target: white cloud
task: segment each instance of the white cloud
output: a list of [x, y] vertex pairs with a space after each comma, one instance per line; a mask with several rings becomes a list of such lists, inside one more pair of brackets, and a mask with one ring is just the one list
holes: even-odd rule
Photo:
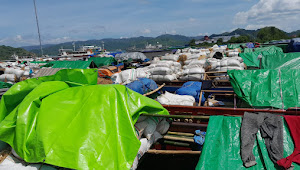
[[15, 38], [16, 41], [19, 41], [17, 40], [21, 41], [22, 40], [22, 36], [21, 35], [17, 35]]
[[191, 22], [195, 22], [197, 20], [194, 18], [189, 18], [190, 23]]
[[176, 30], [172, 30], [170, 31], [166, 31], [167, 34], [176, 34], [178, 32]]
[[246, 25], [246, 28], [259, 28], [262, 26], [274, 26], [278, 27], [287, 31], [295, 29], [299, 29], [298, 26], [300, 15], [300, 0], [260, 0], [257, 4], [253, 5], [248, 11], [239, 12], [235, 15], [233, 23], [237, 25]]
[[272, 25], [258, 24], [250, 24], [246, 26], [245, 29], [252, 30], [254, 30], [262, 28], [267, 26], [271, 26]]
[[151, 32], [151, 30], [149, 29], [145, 29], [141, 31], [141, 33], [146, 34], [152, 33]]
[[[36, 36], [31, 36], [27, 35], [25, 36], [19, 35], [17, 35], [13, 37], [8, 37], [1, 39], [0, 40], [0, 44], [4, 44], [10, 46], [16, 47], [34, 45], [39, 45], [38, 37]], [[77, 39], [73, 39], [70, 37], [65, 36], [63, 37], [55, 38], [51, 37], [43, 38], [42, 36], [42, 44], [56, 44], [66, 42], [74, 41]]]

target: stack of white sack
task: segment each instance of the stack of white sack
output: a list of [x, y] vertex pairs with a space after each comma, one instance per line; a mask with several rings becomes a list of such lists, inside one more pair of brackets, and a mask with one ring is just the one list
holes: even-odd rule
[[238, 57], [240, 52], [238, 49], [233, 49], [235, 50], [227, 50], [226, 52], [226, 56], [229, 57]]
[[160, 58], [162, 59], [160, 60], [164, 60], [177, 62], [179, 57], [179, 55], [177, 54], [166, 54]]
[[167, 92], [164, 93], [166, 94], [163, 94], [157, 97], [157, 101], [161, 104], [166, 105], [178, 105], [193, 106], [195, 102], [195, 98], [193, 96], [185, 95], [180, 95], [174, 94]]
[[[211, 58], [207, 60], [209, 65], [210, 65], [210, 71], [225, 72], [226, 72], [229, 70], [244, 70], [245, 68], [245, 64], [243, 63], [243, 59], [239, 57], [225, 57], [221, 60], [215, 59], [216, 58]], [[215, 73], [215, 76], [221, 76], [216, 78], [217, 79], [228, 79], [227, 73]]]
[[208, 49], [201, 49], [201, 52], [206, 54], [206, 56], [209, 56], [210, 52], [210, 50]]
[[5, 68], [4, 74], [12, 74], [16, 75], [17, 78], [19, 78], [24, 75], [24, 70], [22, 70], [19, 68]]
[[113, 74], [111, 78], [112, 78], [112, 81], [116, 84], [128, 84], [138, 79], [139, 78], [148, 78], [150, 77], [150, 73], [148, 72], [148, 68], [146, 67], [142, 68], [132, 69], [125, 70], [119, 73]]
[[141, 116], [140, 116], [136, 124], [135, 125], [136, 134], [141, 143], [138, 153], [135, 159], [131, 168], [133, 170], [137, 169], [138, 163], [138, 162], [142, 156], [146, 153], [155, 142], [163, 137], [162, 135], [166, 134], [170, 126], [169, 122], [167, 122], [166, 118], [155, 117]]
[[245, 64], [244, 66], [243, 59], [239, 57], [233, 57], [227, 58], [229, 57], [225, 57], [221, 60], [213, 58], [211, 58], [207, 59], [207, 63], [210, 67], [210, 71], [219, 71], [236, 70], [244, 70]]
[[161, 61], [159, 57], [154, 57], [152, 61], [151, 60], [151, 64], [155, 64]]
[[224, 53], [226, 50], [227, 46], [220, 46], [219, 48], [219, 46], [215, 44], [212, 48], [213, 52], [219, 52]]
[[139, 52], [128, 52], [130, 53], [126, 53], [116, 54], [115, 59], [118, 60], [127, 60], [131, 59], [136, 60], [141, 60], [143, 61], [147, 58], [143, 53]]
[[11, 83], [14, 83], [19, 81], [23, 75], [24, 75], [25, 71], [20, 69], [21, 68], [5, 68], [4, 73], [5, 74], [0, 75], [0, 81]]
[[181, 50], [181, 53], [187, 53], [192, 49], [190, 48], [185, 48]]
[[[30, 73], [30, 70], [34, 70], [30, 67], [32, 66], [29, 67], [28, 66], [24, 67], [24, 76], [28, 77]], [[34, 74], [35, 73], [31, 74], [34, 75]]]
[[0, 76], [0, 81], [9, 83], [13, 84], [13, 83], [17, 82], [17, 78], [15, 74], [3, 74], [1, 75]]
[[179, 62], [169, 61], [160, 61], [155, 64], [152, 64], [146, 68], [150, 69], [149, 70], [149, 71], [151, 74], [150, 78], [155, 81], [172, 81], [177, 79], [181, 74], [181, 65]]
[[183, 66], [183, 70], [182, 72], [183, 76], [179, 78], [181, 79], [179, 80], [188, 81], [196, 81], [203, 80], [205, 71], [204, 67], [205, 68], [207, 64], [206, 59], [201, 59], [203, 60], [196, 60], [192, 62], [187, 65]]
[[200, 52], [196, 54], [186, 53], [182, 54], [187, 56], [187, 58], [184, 62], [185, 65], [187, 65], [198, 60], [205, 59], [207, 55], [206, 54], [205, 52]]
[[189, 52], [193, 54], [204, 53], [209, 54], [210, 53], [209, 49], [190, 49]]

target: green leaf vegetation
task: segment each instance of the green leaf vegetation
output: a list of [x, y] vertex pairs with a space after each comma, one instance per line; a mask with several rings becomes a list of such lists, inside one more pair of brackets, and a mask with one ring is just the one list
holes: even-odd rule
[[283, 31], [275, 27], [264, 27], [266, 28], [263, 28], [258, 32], [257, 36], [257, 40], [260, 42], [264, 42], [274, 40], [286, 39], [289, 38], [287, 34]]
[[3, 45], [1, 46], [0, 47], [0, 60], [12, 59], [11, 58], [11, 57], [14, 53], [15, 54], [19, 56], [35, 56], [35, 54], [31, 52], [29, 52], [22, 48], [14, 48], [9, 46], [5, 46]]

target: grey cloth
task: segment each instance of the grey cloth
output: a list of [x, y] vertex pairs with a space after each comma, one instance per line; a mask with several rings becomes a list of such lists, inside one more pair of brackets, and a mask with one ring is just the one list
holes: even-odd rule
[[268, 113], [263, 113], [261, 112], [257, 113], [253, 113], [245, 112], [242, 122], [241, 131], [241, 157], [245, 167], [250, 167], [256, 165], [255, 157], [253, 154], [253, 146], [256, 139], [256, 135], [259, 129], [260, 130], [262, 138], [264, 138], [266, 146], [270, 158], [275, 164], [279, 160], [283, 158], [283, 122], [280, 116], [278, 116]]

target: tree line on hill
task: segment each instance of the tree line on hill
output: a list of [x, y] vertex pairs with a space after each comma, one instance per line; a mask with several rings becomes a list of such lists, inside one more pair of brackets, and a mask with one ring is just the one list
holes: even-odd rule
[[8, 46], [3, 45], [1, 46], [0, 47], [0, 60], [4, 60], [11, 59], [11, 56], [15, 54], [15, 55], [22, 56], [33, 56], [37, 55], [33, 53], [25, 50], [26, 49], [20, 48], [15, 48]]
[[[126, 50], [134, 45], [137, 48], [144, 48], [147, 43], [150, 43], [154, 45], [158, 44], [162, 44], [164, 46], [179, 46], [188, 45], [202, 47], [208, 47], [213, 45], [216, 43], [210, 44], [206, 42], [202, 44], [195, 45], [195, 41], [203, 38], [203, 36], [191, 37], [180, 35], [174, 35], [167, 34], [156, 37], [142, 37], [124, 38], [114, 39], [110, 38], [98, 40], [77, 41], [76, 46], [77, 50], [80, 46], [89, 45], [101, 46], [104, 41], [105, 47], [108, 51], [122, 50]], [[300, 37], [300, 30], [289, 33], [287, 33], [275, 27], [265, 27], [265, 28], [254, 30], [237, 29], [231, 32], [227, 32], [220, 34], [211, 34], [210, 38], [218, 36], [230, 36], [238, 34], [241, 35], [238, 37], [233, 37], [226, 43], [234, 43], [257, 42], [267, 42], [273, 40], [287, 39], [295, 37]], [[28, 46], [21, 48], [15, 48], [7, 46], [0, 46], [0, 60], [9, 59], [11, 55], [15, 54], [19, 56], [25, 56], [40, 55], [39, 46]], [[60, 48], [69, 48], [73, 49], [72, 42], [65, 42], [67, 43], [56, 44], [52, 44], [44, 45], [43, 48], [44, 54], [51, 55], [57, 55]], [[218, 45], [224, 44], [223, 39], [218, 39], [217, 42]]]
[[[263, 43], [268, 42], [274, 40], [288, 39], [296, 37], [300, 37], [300, 30], [291, 33], [287, 33], [275, 27], [265, 27], [261, 29], [259, 29], [256, 31], [250, 30], [238, 29], [230, 33], [225, 33], [217, 35], [215, 34], [209, 37], [218, 36], [222, 36], [233, 35], [239, 33], [240, 33], [240, 37], [231, 37], [231, 39], [227, 42], [225, 43], [237, 43], [256, 42]], [[204, 43], [196, 45], [199, 46], [210, 46], [214, 44], [212, 42], [212, 44], [204, 42]], [[221, 38], [217, 40], [217, 44], [219, 45], [224, 44], [223, 40]], [[197, 44], [195, 44], [195, 40], [191, 40], [189, 44], [193, 46]]]

